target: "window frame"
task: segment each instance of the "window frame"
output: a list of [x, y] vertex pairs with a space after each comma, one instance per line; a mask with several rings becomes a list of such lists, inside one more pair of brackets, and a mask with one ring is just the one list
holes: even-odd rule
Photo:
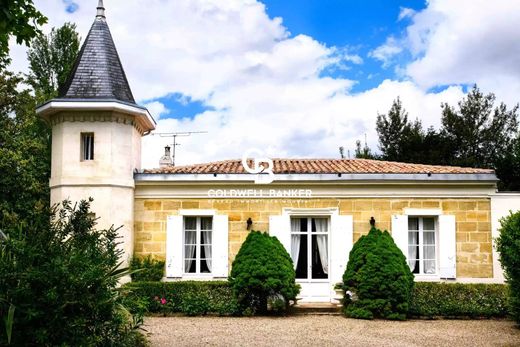
[[[413, 275], [417, 277], [428, 278], [438, 278], [440, 275], [440, 260], [439, 251], [440, 247], [439, 240], [439, 226], [438, 215], [428, 214], [422, 214], [420, 215], [408, 215], [407, 236], [407, 240], [408, 251], [406, 255], [407, 264], [409, 267], [408, 261], [410, 260], [409, 253], [409, 248], [411, 245], [409, 242], [409, 236], [410, 232], [416, 230], [410, 230], [409, 223], [410, 218], [414, 218], [418, 219], [418, 244], [417, 244], [419, 253], [416, 258], [419, 262], [419, 273], [413, 273], [413, 270], [411, 270]], [[434, 232], [435, 242], [435, 259], [424, 259], [424, 218], [429, 218], [433, 219]], [[424, 273], [424, 262], [427, 260], [435, 260], [435, 273]], [[426, 232], [431, 232], [431, 230], [426, 230]]]
[[[85, 162], [87, 162], [94, 161], [95, 155], [95, 136], [94, 132], [81, 132], [80, 135], [80, 161]], [[89, 143], [87, 145], [86, 142], [89, 139], [91, 139]], [[89, 148], [91, 149], [84, 148], [87, 146], [91, 147]]]
[[[213, 264], [214, 260], [213, 251], [214, 222], [213, 215], [183, 215], [182, 242], [183, 246], [182, 263], [182, 276], [191, 277], [189, 276], [203, 277], [207, 276], [212, 278], [213, 274]], [[187, 260], [185, 252], [186, 252], [186, 218], [196, 218], [196, 224], [195, 229], [196, 235], [195, 248], [196, 246], [195, 257], [195, 272], [186, 272], [185, 262]], [[202, 231], [209, 231], [206, 229], [202, 230], [202, 226], [201, 218], [211, 218], [211, 230], [210, 228], [212, 239], [211, 246], [212, 254], [211, 258], [201, 258], [201, 248], [203, 247], [201, 235]], [[201, 260], [211, 259], [212, 265], [211, 271], [207, 272], [201, 272]], [[187, 258], [192, 259], [194, 258]]]

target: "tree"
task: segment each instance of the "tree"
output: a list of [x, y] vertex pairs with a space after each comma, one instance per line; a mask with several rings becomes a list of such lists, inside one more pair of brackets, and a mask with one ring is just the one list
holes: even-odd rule
[[497, 249], [500, 255], [500, 261], [504, 270], [505, 276], [510, 287], [510, 313], [517, 323], [520, 323], [520, 237], [520, 210], [502, 219], [501, 220], [500, 234], [496, 241]]
[[80, 37], [76, 30], [76, 25], [72, 23], [66, 23], [58, 28], [53, 28], [48, 36], [41, 34], [31, 41], [31, 47], [28, 52], [28, 58], [31, 71], [28, 76], [28, 82], [34, 89], [37, 100], [40, 103], [50, 100], [58, 95], [58, 91], [66, 82], [69, 74], [72, 69], [79, 51], [80, 41]]
[[30, 221], [34, 215], [49, 205], [49, 193], [48, 182], [50, 175], [50, 129], [35, 113], [36, 102], [29, 89], [21, 89], [22, 78], [5, 70], [0, 70], [0, 172], [4, 173], [0, 175], [0, 227], [23, 221]]
[[[127, 269], [120, 268], [122, 251], [118, 246], [118, 234], [116, 229], [96, 230], [94, 221], [90, 214], [90, 201], [80, 201], [76, 206], [65, 200], [59, 209], [47, 210], [37, 215], [26, 225], [11, 225], [4, 229], [7, 238], [0, 241], [0, 317], [4, 318], [9, 308], [14, 307], [13, 324], [9, 335], [13, 344], [19, 346], [134, 346], [143, 340], [134, 330], [135, 326], [127, 310], [120, 306], [122, 299], [117, 288], [120, 279], [128, 273]], [[5, 330], [0, 328], [0, 345], [6, 342]]]
[[366, 139], [363, 147], [361, 146], [361, 142], [362, 141], [358, 140], [356, 141], [355, 158], [360, 159], [377, 159], [377, 158], [374, 154], [373, 155], [371, 150], [368, 146]]
[[383, 114], [378, 114], [376, 124], [376, 128], [379, 138], [380, 149], [384, 160], [397, 161], [403, 156], [402, 140], [409, 134], [411, 126], [408, 121], [408, 114], [402, 105], [400, 98], [398, 96], [397, 99], [393, 101], [392, 105], [387, 115]]
[[445, 138], [452, 146], [452, 157], [450, 161], [452, 165], [457, 165], [474, 167], [495, 168], [497, 162], [513, 149], [518, 130], [518, 104], [509, 110], [503, 102], [495, 107], [495, 95], [491, 93], [484, 95], [476, 85], [458, 104], [458, 108], [453, 107], [446, 103], [442, 104], [442, 127], [441, 131]]
[[414, 278], [407, 263], [406, 258], [397, 246], [388, 232], [372, 228], [368, 234], [361, 237], [354, 245], [349, 255], [349, 260], [343, 277], [344, 299], [344, 312], [348, 317], [366, 319], [380, 318], [404, 320], [408, 311], [414, 284]]
[[24, 44], [29, 45], [30, 42], [40, 31], [38, 27], [46, 23], [48, 19], [34, 7], [32, 0], [2, 0], [0, 3], [0, 68], [5, 67], [8, 60], [9, 46], [9, 40], [10, 36], [15, 36], [18, 44]]

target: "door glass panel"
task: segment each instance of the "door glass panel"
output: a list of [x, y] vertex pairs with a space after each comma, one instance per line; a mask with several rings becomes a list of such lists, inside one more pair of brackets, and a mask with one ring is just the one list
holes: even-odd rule
[[184, 220], [185, 226], [185, 230], [196, 230], [196, 217], [185, 217]]
[[328, 278], [328, 235], [312, 235], [312, 247], [311, 251], [312, 259], [312, 279], [324, 279]]
[[300, 236], [299, 249], [299, 255], [296, 267], [296, 278], [299, 279], [306, 279], [308, 278], [307, 245], [308, 241], [307, 240], [307, 236], [308, 235], [304, 234], [302, 235], [298, 235]]
[[423, 230], [428, 231], [434, 231], [435, 229], [435, 227], [434, 218], [423, 218]]
[[418, 218], [414, 218], [410, 217], [409, 219], [408, 217], [408, 230], [411, 231], [418, 231], [419, 229], [419, 220]]

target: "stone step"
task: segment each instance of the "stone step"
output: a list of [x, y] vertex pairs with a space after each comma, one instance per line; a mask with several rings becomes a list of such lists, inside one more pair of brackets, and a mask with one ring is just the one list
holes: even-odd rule
[[290, 308], [290, 313], [297, 315], [341, 315], [341, 305], [334, 304], [330, 303], [298, 303]]

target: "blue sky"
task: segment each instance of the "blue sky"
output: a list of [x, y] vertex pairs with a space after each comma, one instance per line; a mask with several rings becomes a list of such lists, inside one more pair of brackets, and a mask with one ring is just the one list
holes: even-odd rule
[[[466, 86], [476, 83], [485, 93], [492, 92], [510, 107], [520, 101], [520, 30], [520, 1], [502, 0], [304, 0], [105, 0], [107, 20], [136, 101], [147, 107], [157, 121], [157, 132], [208, 131], [204, 134], [184, 138], [176, 161], [179, 165], [241, 157], [246, 149], [262, 149], [267, 157], [336, 158], [339, 145], [353, 152], [356, 141], [366, 138], [372, 150], [378, 148], [375, 126], [377, 115], [387, 112], [398, 95], [412, 119], [419, 118], [425, 127], [440, 127], [441, 103], [456, 105], [464, 96]], [[85, 38], [95, 16], [97, 0], [35, 0], [35, 5], [50, 19], [45, 31], [69, 21], [77, 24], [81, 37]], [[165, 138], [148, 136], [143, 139], [143, 167], [155, 167], [163, 152]], [[27, 72], [26, 47], [13, 47], [11, 54], [17, 70]]]
[[[327, 46], [342, 49], [349, 53], [358, 55], [363, 59], [363, 63], [351, 65], [347, 70], [336, 68], [329, 68], [323, 71], [321, 75], [351, 79], [357, 81], [351, 89], [352, 93], [362, 92], [376, 87], [386, 79], [399, 79], [393, 66], [385, 67], [381, 62], [369, 56], [369, 52], [383, 44], [389, 36], [401, 37], [409, 22], [408, 18], [397, 20], [403, 7], [419, 11], [424, 9], [426, 4], [424, 0], [404, 0], [399, 2], [384, 0], [330, 0], [324, 1], [268, 0], [263, 2], [270, 18], [281, 17], [284, 25], [293, 37], [299, 34], [307, 35]], [[162, 118], [177, 118], [192, 117], [204, 111], [213, 109], [207, 106], [201, 101], [191, 99], [178, 93], [147, 101], [160, 101], [169, 111]], [[408, 56], [404, 53], [397, 56], [395, 63], [406, 64]], [[439, 91], [445, 88], [440, 86]]]

